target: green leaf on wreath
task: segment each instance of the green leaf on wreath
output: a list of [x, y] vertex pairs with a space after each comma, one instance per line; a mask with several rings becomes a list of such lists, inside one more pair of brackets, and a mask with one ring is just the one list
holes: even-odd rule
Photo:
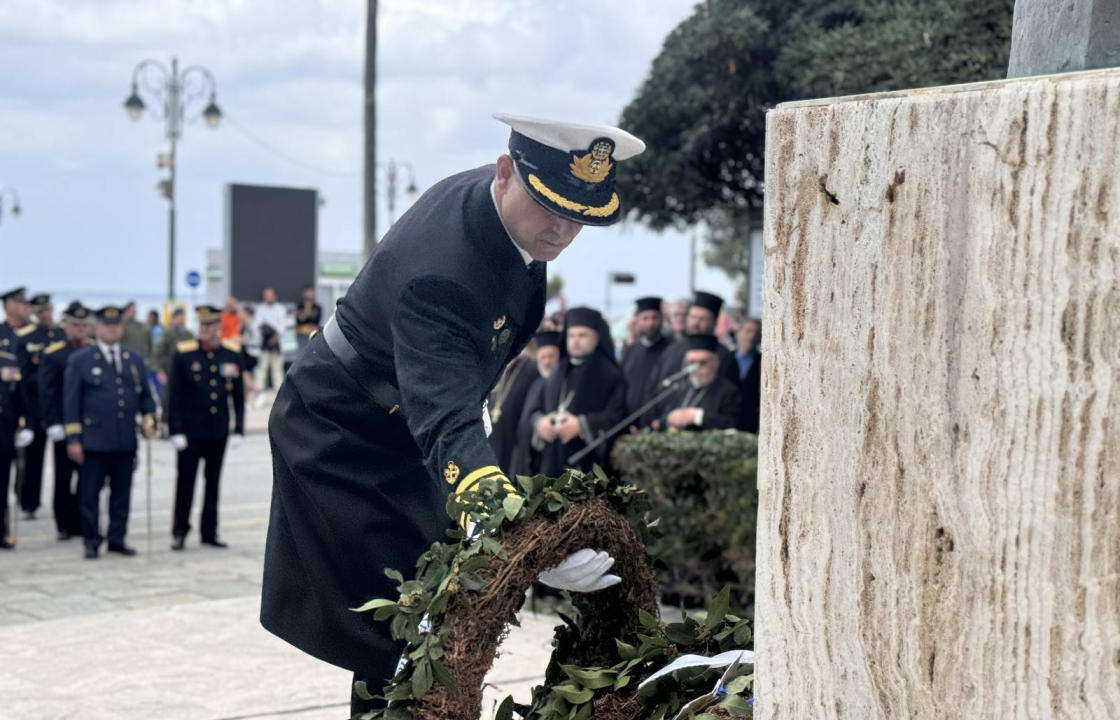
[[396, 601], [383, 598], [378, 598], [369, 601], [358, 608], [350, 608], [354, 612], [360, 613], [384, 607], [396, 607], [397, 603]]

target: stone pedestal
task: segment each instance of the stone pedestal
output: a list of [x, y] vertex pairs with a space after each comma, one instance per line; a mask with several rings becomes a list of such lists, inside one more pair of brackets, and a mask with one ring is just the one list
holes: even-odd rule
[[903, 718], [1120, 718], [1120, 69], [781, 105], [768, 115], [764, 356], [757, 584], [758, 716], [761, 720]]

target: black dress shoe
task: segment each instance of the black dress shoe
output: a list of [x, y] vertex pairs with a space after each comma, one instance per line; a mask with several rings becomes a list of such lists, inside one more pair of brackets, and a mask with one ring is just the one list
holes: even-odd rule
[[173, 541], [171, 545], [171, 550], [176, 551], [180, 551], [184, 550], [185, 542], [185, 536], [174, 536]]
[[113, 545], [111, 543], [108, 547], [109, 552], [120, 554], [127, 557], [135, 556], [137, 554], [136, 550], [124, 544], [118, 545]]
[[57, 532], [57, 541], [66, 541], [70, 539], [75, 536], [75, 534], [65, 530]]
[[84, 559], [98, 559], [98, 547], [95, 545], [85, 545]]
[[228, 544], [216, 538], [212, 538], [210, 539], [203, 539], [201, 542], [202, 544], [217, 548], [223, 549], [228, 548]]
[[6, 550], [10, 550], [15, 548], [15, 544], [5, 537], [0, 537], [0, 549]]
[[24, 511], [23, 519], [27, 521], [32, 521], [36, 520], [36, 510], [31, 510], [29, 511]]

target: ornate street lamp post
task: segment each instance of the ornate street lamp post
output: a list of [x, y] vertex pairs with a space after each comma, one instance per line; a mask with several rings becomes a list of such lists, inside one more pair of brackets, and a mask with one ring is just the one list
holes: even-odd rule
[[151, 111], [157, 118], [166, 120], [165, 135], [170, 144], [170, 154], [159, 158], [159, 167], [168, 166], [171, 178], [160, 181], [158, 187], [169, 202], [168, 243], [168, 299], [174, 300], [175, 238], [176, 145], [181, 135], [188, 104], [208, 94], [208, 101], [200, 114], [210, 128], [217, 128], [222, 114], [216, 103], [216, 84], [210, 71], [196, 64], [179, 71], [177, 59], [172, 57], [169, 71], [162, 63], [151, 59], [140, 62], [134, 70], [130, 94], [123, 105], [129, 117], [137, 121], [148, 107], [139, 94], [141, 89], [156, 100]]

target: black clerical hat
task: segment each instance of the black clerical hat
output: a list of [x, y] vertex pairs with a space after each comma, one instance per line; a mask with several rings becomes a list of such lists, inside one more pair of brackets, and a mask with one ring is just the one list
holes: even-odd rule
[[636, 300], [636, 312], [641, 312], [651, 310], [661, 312], [662, 306], [662, 298], [658, 297], [644, 297]]
[[710, 310], [714, 315], [718, 317], [724, 301], [720, 296], [703, 291], [696, 291], [693, 303], [693, 305], [701, 307]]

